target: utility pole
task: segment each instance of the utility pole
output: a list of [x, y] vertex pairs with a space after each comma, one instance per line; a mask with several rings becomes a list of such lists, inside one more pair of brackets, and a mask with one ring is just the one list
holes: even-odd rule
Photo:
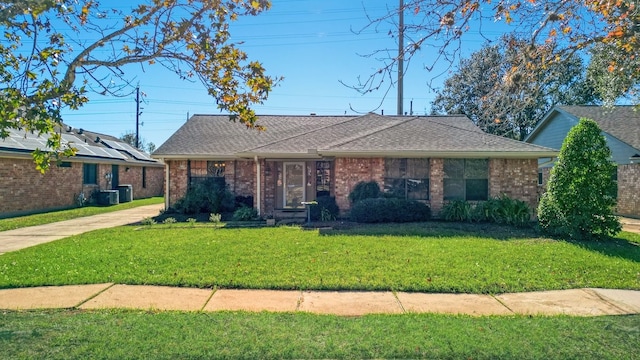
[[398, 89], [397, 102], [397, 115], [402, 116], [403, 114], [403, 90], [404, 56], [404, 0], [399, 0], [399, 38], [398, 61], [398, 76], [397, 85]]
[[139, 149], [139, 124], [140, 108], [139, 87], [138, 85], [136, 88], [136, 130], [135, 147]]

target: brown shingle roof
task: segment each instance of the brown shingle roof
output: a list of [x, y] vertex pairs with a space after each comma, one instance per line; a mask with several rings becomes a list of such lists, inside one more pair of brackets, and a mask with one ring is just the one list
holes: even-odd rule
[[153, 153], [154, 157], [162, 158], [197, 157], [250, 157], [255, 155], [268, 157], [301, 155], [314, 156], [315, 152], [329, 156], [339, 154], [399, 155], [410, 153], [425, 156], [440, 154], [490, 156], [498, 154], [523, 157], [542, 157], [555, 155], [555, 150], [484, 133], [465, 116], [383, 116], [371, 113], [361, 116], [260, 116], [258, 122], [268, 129], [263, 132], [249, 130], [240, 124], [229, 122], [229, 116], [195, 115]]

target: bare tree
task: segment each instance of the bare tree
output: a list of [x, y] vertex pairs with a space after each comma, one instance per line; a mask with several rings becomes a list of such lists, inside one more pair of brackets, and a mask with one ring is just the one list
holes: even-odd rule
[[[542, 0], [451, 0], [406, 0], [402, 7], [390, 8], [384, 16], [375, 17], [367, 15], [370, 23], [357, 32], [374, 29], [396, 39], [402, 33], [406, 41], [400, 52], [393, 48], [377, 49], [363, 56], [377, 58], [381, 64], [377, 71], [358, 80], [355, 85], [348, 85], [362, 93], [366, 93], [379, 90], [386, 91], [396, 83], [393, 73], [400, 71], [397, 67], [402, 58], [408, 64], [418, 51], [427, 51], [432, 55], [430, 61], [421, 65], [428, 71], [433, 71], [437, 65], [447, 64], [449, 68], [459, 60], [465, 39], [472, 33], [490, 41], [497, 41], [497, 36], [486, 30], [492, 22], [501, 22], [508, 27], [514, 38], [527, 39], [528, 46], [520, 48], [522, 60], [514, 73], [523, 72], [533, 67], [544, 68], [550, 64], [570, 57], [577, 52], [583, 52], [598, 44], [614, 47], [621, 56], [615, 59], [640, 59], [640, 14], [637, 2], [633, 0], [615, 1], [590, 0], [574, 1]], [[608, 69], [614, 76], [620, 73], [612, 70], [626, 66], [619, 61], [610, 61]], [[409, 15], [404, 18], [404, 26], [400, 29], [397, 22], [400, 10]], [[633, 76], [640, 77], [637, 65]], [[444, 74], [434, 74], [434, 78]]]

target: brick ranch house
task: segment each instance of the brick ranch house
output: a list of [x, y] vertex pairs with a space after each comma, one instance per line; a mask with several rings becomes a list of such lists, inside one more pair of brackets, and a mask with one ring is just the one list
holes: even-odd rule
[[[596, 121], [600, 128], [612, 153], [612, 159], [618, 165], [616, 174], [618, 189], [617, 202], [617, 213], [621, 215], [640, 218], [640, 113], [632, 106], [603, 107], [599, 106], [556, 106], [545, 116], [524, 141], [537, 145], [560, 149], [565, 138], [572, 127], [578, 124], [580, 118], [588, 118]], [[548, 179], [554, 159], [540, 159], [540, 186], [544, 187]]]
[[504, 194], [525, 201], [534, 209], [538, 203], [537, 188], [538, 158], [557, 156], [556, 150], [486, 134], [464, 116], [382, 116], [372, 113], [362, 116], [259, 116], [258, 123], [267, 127], [263, 132], [251, 130], [233, 122], [225, 115], [194, 115], [151, 155], [164, 161], [167, 174], [165, 200], [167, 209], [185, 195], [190, 183], [203, 177], [223, 177], [230, 190], [237, 195], [253, 197], [254, 207], [264, 216], [284, 217], [291, 211], [302, 210], [301, 202], [314, 200], [319, 196], [332, 195], [343, 213], [350, 209], [348, 194], [358, 182], [375, 180], [384, 191], [426, 202], [437, 216], [445, 201], [452, 199], [481, 200]]
[[46, 138], [22, 131], [10, 130], [10, 135], [5, 139], [0, 139], [0, 217], [5, 217], [57, 209], [74, 207], [79, 194], [83, 193], [88, 200], [95, 190], [115, 189], [120, 185], [132, 185], [132, 198], [136, 199], [163, 195], [164, 181], [164, 164], [154, 159], [112, 136], [64, 126], [59, 129], [64, 142], [69, 143], [78, 150], [76, 156], [68, 158], [58, 164], [53, 164], [45, 174], [41, 174], [35, 167], [31, 153], [37, 148], [46, 149]]

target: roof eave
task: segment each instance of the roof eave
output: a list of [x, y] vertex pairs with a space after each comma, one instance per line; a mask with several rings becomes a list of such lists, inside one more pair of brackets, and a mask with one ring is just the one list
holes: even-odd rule
[[389, 157], [412, 158], [422, 157], [437, 158], [504, 158], [517, 159], [534, 158], [557, 157], [558, 151], [388, 151], [384, 152], [380, 151], [321, 151], [320, 154], [325, 156], [342, 157]]
[[161, 160], [222, 160], [237, 160], [239, 157], [232, 154], [151, 154], [151, 158]]
[[298, 159], [319, 159], [323, 157], [315, 150], [310, 150], [306, 153], [299, 152], [297, 153], [271, 152], [252, 152], [250, 151], [237, 153], [236, 155], [241, 158], [255, 158], [256, 156], [259, 158], [275, 158]]

